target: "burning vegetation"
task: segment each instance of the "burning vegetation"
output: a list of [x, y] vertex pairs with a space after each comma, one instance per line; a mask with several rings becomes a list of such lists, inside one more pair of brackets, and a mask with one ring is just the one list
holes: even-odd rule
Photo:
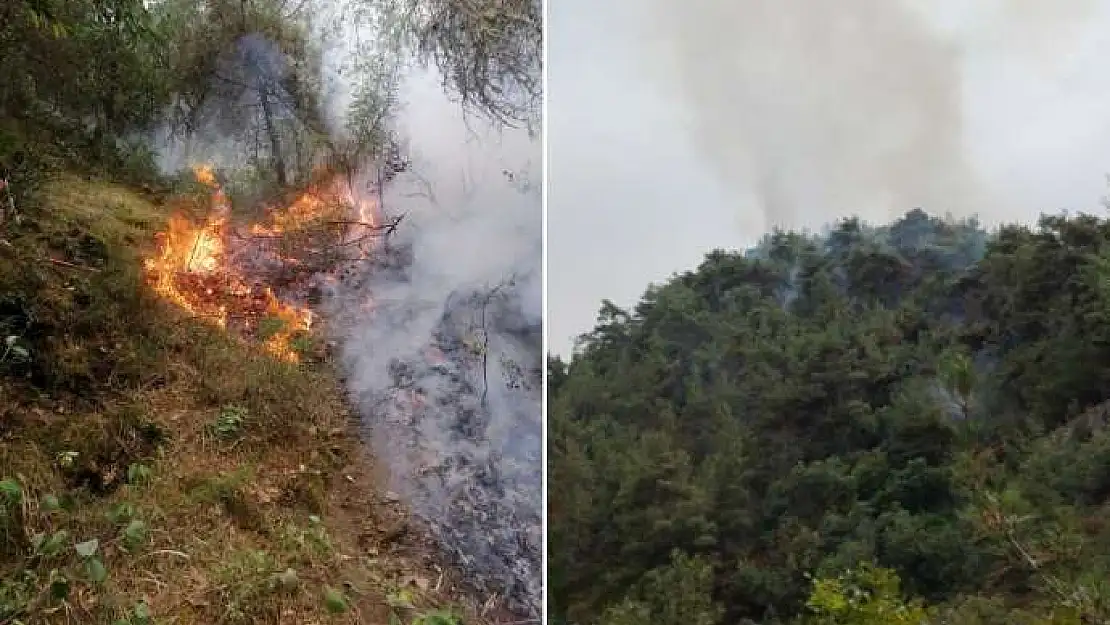
[[[390, 354], [389, 372], [369, 395], [354, 385], [363, 415], [391, 441], [385, 455], [396, 474], [414, 473], [397, 485], [446, 557], [466, 573], [467, 585], [479, 590], [513, 613], [538, 617], [540, 549], [539, 365], [539, 327], [521, 320], [516, 284], [511, 280], [487, 291], [460, 286], [432, 314], [439, 320], [421, 348], [395, 353], [389, 341], [374, 343]], [[199, 213], [180, 210], [158, 236], [157, 252], [145, 261], [146, 280], [162, 299], [285, 362], [300, 362], [309, 351], [317, 293], [331, 292], [333, 305], [343, 301], [343, 310], [330, 310], [328, 325], [347, 333], [368, 324], [397, 337], [414, 336], [413, 319], [424, 313], [413, 308], [412, 294], [399, 298], [398, 286], [412, 282], [412, 244], [388, 240], [401, 218], [382, 218], [380, 202], [369, 201], [347, 175], [323, 173], [286, 203], [271, 203], [256, 221], [233, 218], [231, 204], [214, 170], [203, 166], [194, 168], [194, 178], [208, 190]], [[347, 362], [348, 373], [357, 376], [368, 353]]]
[[160, 296], [192, 315], [258, 343], [271, 355], [289, 362], [299, 362], [308, 348], [314, 314], [306, 304], [312, 281], [347, 262], [351, 262], [371, 252], [373, 239], [396, 226], [396, 222], [381, 227], [373, 202], [356, 197], [352, 183], [337, 176], [324, 174], [291, 202], [267, 209], [263, 222], [233, 225], [230, 204], [211, 166], [195, 166], [194, 177], [210, 191], [207, 214], [200, 221], [179, 213], [171, 218], [165, 231], [159, 234], [157, 252], [144, 263], [149, 284]]

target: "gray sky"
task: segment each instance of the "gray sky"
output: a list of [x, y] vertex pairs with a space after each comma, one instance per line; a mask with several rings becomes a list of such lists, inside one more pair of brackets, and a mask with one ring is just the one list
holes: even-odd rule
[[573, 337], [591, 328], [602, 298], [632, 305], [649, 284], [694, 267], [713, 247], [738, 248], [749, 244], [774, 225], [815, 228], [853, 212], [870, 221], [887, 221], [914, 206], [961, 217], [976, 212], [986, 223], [1033, 220], [1041, 210], [1100, 211], [1110, 167], [1110, 78], [1103, 61], [1110, 56], [1110, 4], [1091, 1], [986, 0], [974, 4], [952, 0], [844, 0], [834, 3], [805, 0], [560, 0], [549, 7], [548, 112], [548, 328], [551, 351], [568, 354]]

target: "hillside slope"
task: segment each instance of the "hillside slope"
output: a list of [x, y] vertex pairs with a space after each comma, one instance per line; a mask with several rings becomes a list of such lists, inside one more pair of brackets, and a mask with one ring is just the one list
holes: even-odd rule
[[746, 253], [713, 252], [700, 267], [649, 290], [633, 311], [606, 304], [595, 327], [571, 362], [549, 361], [549, 537], [552, 614], [568, 623], [771, 623], [870, 624], [921, 623], [1110, 623], [1110, 525], [1110, 430], [1105, 429], [1110, 392], [1110, 222], [1092, 216], [1046, 217], [1036, 228], [1008, 227], [989, 235], [973, 222], [947, 222], [915, 210], [893, 224], [875, 228], [848, 219], [820, 237], [780, 232]]
[[455, 607], [468, 622], [480, 621], [477, 599], [460, 588], [451, 571], [439, 566], [426, 534], [411, 523], [393, 494], [378, 489], [374, 468], [357, 435], [357, 424], [329, 362], [323, 360], [297, 365], [275, 360], [259, 348], [181, 312], [155, 295], [143, 282], [142, 261], [178, 199], [77, 177], [63, 177], [49, 183], [18, 222], [10, 217], [0, 228], [0, 448], [0, 623], [382, 623], [444, 616], [437, 608]]

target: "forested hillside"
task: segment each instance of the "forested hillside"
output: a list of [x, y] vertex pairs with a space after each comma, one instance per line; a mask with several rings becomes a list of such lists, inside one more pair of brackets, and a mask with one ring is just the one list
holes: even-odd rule
[[714, 252], [696, 269], [648, 290], [632, 311], [604, 303], [598, 322], [569, 363], [549, 357], [549, 528], [551, 612], [557, 623], [665, 625], [759, 623], [883, 624], [928, 622], [962, 624], [1110, 623], [1110, 516], [1110, 428], [1110, 221], [1090, 216], [1047, 216], [1035, 227], [1008, 226], [989, 234], [975, 223], [936, 219], [916, 209], [888, 226], [872, 227], [847, 219], [822, 236], [778, 232], [747, 253]]

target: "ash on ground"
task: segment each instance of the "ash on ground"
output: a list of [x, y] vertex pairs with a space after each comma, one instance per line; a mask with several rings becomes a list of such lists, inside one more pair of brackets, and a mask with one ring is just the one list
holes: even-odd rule
[[[507, 279], [500, 284], [444, 291], [444, 298], [428, 297], [426, 290], [406, 286], [411, 257], [404, 248], [396, 248], [349, 275], [342, 290], [347, 293], [344, 316], [351, 335], [344, 350], [349, 382], [359, 403], [377, 453], [393, 468], [395, 486], [477, 588], [500, 597], [504, 606], [516, 613], [538, 619], [541, 602], [541, 528], [542, 328], [539, 321], [529, 319], [522, 304], [522, 280]], [[366, 304], [352, 306], [351, 293], [358, 293]]]

